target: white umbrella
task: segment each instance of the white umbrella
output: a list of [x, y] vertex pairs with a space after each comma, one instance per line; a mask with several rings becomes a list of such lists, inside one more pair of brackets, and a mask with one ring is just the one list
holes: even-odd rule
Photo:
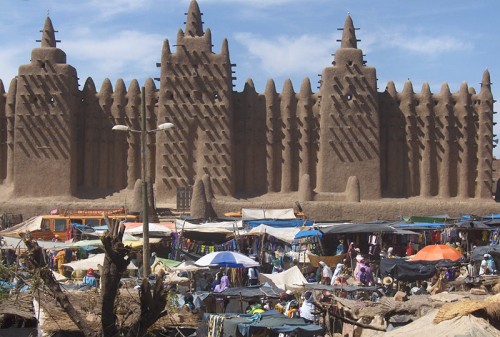
[[256, 267], [260, 264], [247, 256], [237, 252], [227, 251], [211, 252], [194, 262], [199, 266], [216, 266], [234, 268], [243, 268]]

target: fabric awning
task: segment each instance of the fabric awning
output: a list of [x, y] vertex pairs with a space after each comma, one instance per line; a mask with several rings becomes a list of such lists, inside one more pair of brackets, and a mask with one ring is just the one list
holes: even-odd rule
[[307, 230], [302, 230], [297, 233], [294, 238], [294, 239], [298, 239], [303, 238], [317, 236], [320, 238], [324, 237], [323, 236], [323, 233], [319, 230], [309, 229], [305, 229]]
[[328, 227], [322, 228], [321, 231], [326, 234], [338, 234], [361, 233], [383, 232], [385, 233], [395, 233], [398, 231], [390, 225], [393, 223], [385, 222], [373, 222], [371, 223], [363, 223], [341, 224], [333, 224]]
[[290, 244], [292, 243], [294, 239], [296, 234], [300, 231], [300, 228], [291, 228], [284, 230], [280, 228], [275, 228], [263, 224], [251, 229], [249, 232], [241, 235], [262, 235], [266, 234], [274, 237], [277, 239]]
[[289, 228], [307, 226], [311, 226], [315, 224], [311, 221], [304, 220], [300, 219], [280, 220], [273, 220], [265, 219], [263, 220], [257, 220], [245, 221], [245, 224], [250, 227], [256, 227], [263, 224], [271, 227], [280, 228]]
[[214, 296], [218, 296], [241, 297], [247, 298], [262, 297], [264, 296], [270, 298], [279, 298], [280, 293], [284, 292], [284, 290], [279, 288], [275, 288], [268, 286], [263, 285], [259, 286], [243, 287], [228, 288], [223, 291], [219, 293], [213, 293]]
[[288, 289], [302, 289], [303, 285], [308, 283], [304, 276], [300, 270], [296, 265], [280, 273], [268, 274], [259, 273], [259, 280], [262, 284], [267, 283], [278, 288], [287, 290]]
[[242, 219], [245, 220], [273, 219], [280, 219], [284, 220], [289, 219], [296, 219], [296, 217], [293, 208], [281, 209], [258, 209], [242, 208]]

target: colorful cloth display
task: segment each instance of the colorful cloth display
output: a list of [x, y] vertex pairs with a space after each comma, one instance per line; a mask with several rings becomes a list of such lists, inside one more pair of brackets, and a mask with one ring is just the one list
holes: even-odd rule
[[223, 335], [223, 329], [224, 317], [217, 315], [210, 315], [209, 320], [209, 324], [207, 337], [222, 337]]

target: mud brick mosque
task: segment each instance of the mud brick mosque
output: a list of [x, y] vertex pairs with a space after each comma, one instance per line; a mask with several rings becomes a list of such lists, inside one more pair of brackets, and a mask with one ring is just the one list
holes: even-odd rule
[[165, 40], [161, 51], [160, 76], [157, 83], [151, 77], [144, 84], [134, 80], [127, 86], [120, 78], [114, 85], [107, 79], [97, 88], [91, 77], [79, 88], [77, 70], [66, 62], [66, 53], [58, 47], [53, 26], [49, 16], [44, 23], [40, 46], [32, 50], [31, 63], [19, 67], [18, 75], [7, 85], [0, 81], [0, 186], [12, 186], [9, 198], [78, 196], [91, 192], [105, 196], [132, 189], [141, 176], [140, 139], [138, 134], [111, 131], [112, 125], [125, 124], [139, 131], [141, 111], [141, 86], [145, 87], [145, 102], [148, 130], [161, 123], [172, 122], [176, 127], [167, 131], [148, 134], [147, 143], [147, 174], [154, 183], [156, 203], [163, 203], [175, 199], [177, 188], [201, 183], [208, 198], [230, 198], [234, 200], [283, 195], [302, 202], [342, 203], [383, 200], [387, 198], [405, 199], [415, 197], [426, 200], [491, 201], [493, 185], [493, 101], [489, 71], [484, 71], [480, 88], [476, 90], [464, 83], [453, 93], [445, 82], [438, 93], [431, 93], [428, 83], [415, 90], [409, 80], [399, 93], [390, 81], [383, 92], [377, 92], [376, 69], [367, 65], [359, 48], [352, 19], [349, 15], [345, 22], [339, 48], [335, 52], [332, 63], [322, 70], [319, 92], [313, 93], [308, 77], [296, 89], [288, 79], [279, 94], [273, 80], [269, 80], [263, 93], [257, 93], [251, 80], [247, 80], [242, 92], [233, 91], [234, 71], [226, 38], [219, 53], [212, 51], [212, 30], [203, 28], [202, 15], [196, 0], [189, 5], [185, 28], [178, 31], [173, 52], [169, 41]]

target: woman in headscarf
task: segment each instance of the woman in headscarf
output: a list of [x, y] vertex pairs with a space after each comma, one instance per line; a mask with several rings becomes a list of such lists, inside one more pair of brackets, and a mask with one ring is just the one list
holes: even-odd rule
[[326, 285], [330, 284], [331, 282], [332, 274], [333, 274], [331, 269], [324, 261], [320, 261], [319, 263], [322, 269], [321, 270], [321, 284]]
[[387, 257], [389, 258], [393, 258], [395, 257], [394, 253], [394, 249], [393, 247], [389, 247], [387, 251]]
[[343, 270], [344, 264], [339, 262], [336, 266], [336, 267], [333, 274], [331, 282], [331, 285], [334, 285], [337, 279], [341, 274]]
[[223, 275], [221, 271], [220, 271], [216, 273], [216, 276], [212, 284], [212, 290], [214, 291], [217, 285], [219, 285], [221, 281], [221, 279]]
[[216, 285], [214, 292], [221, 292], [230, 287], [230, 284], [229, 277], [225, 275], [221, 278], [220, 284]]
[[356, 262], [356, 265], [353, 272], [353, 275], [352, 275], [356, 281], [360, 281], [359, 280], [357, 277], [360, 271], [360, 270], [361, 267], [365, 267], [365, 258], [360, 254], [358, 254], [355, 258]]

